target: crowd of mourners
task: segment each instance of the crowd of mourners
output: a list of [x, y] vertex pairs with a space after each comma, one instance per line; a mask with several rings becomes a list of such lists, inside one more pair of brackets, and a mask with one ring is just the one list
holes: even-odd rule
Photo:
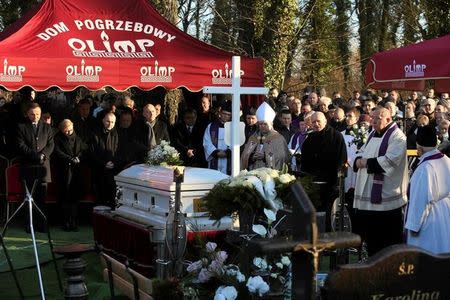
[[[65, 230], [77, 230], [78, 201], [87, 190], [95, 191], [97, 203], [114, 206], [115, 192], [114, 176], [129, 165], [145, 162], [148, 151], [165, 140], [179, 151], [181, 159], [186, 166], [213, 168], [230, 175], [231, 167], [231, 147], [225, 143], [224, 123], [231, 120], [231, 101], [211, 101], [208, 95], [203, 95], [199, 101], [191, 101], [189, 106], [178, 112], [178, 120], [173, 124], [169, 124], [165, 115], [161, 113], [162, 103], [148, 99], [138, 108], [130, 95], [100, 91], [81, 98], [69, 98], [60, 90], [54, 88], [47, 92], [13, 93], [11, 97], [0, 96], [0, 154], [7, 159], [19, 163], [21, 178], [30, 186], [38, 179], [35, 194], [36, 202], [43, 208], [48, 181], [58, 182], [58, 197], [64, 213], [63, 224]], [[323, 210], [330, 211], [340, 169], [346, 169], [344, 192], [349, 199], [357, 198], [363, 202], [367, 190], [358, 193], [358, 172], [362, 169], [367, 169], [366, 174], [389, 174], [390, 160], [384, 165], [382, 159], [374, 160], [364, 158], [364, 153], [370, 140], [374, 141], [385, 136], [385, 132], [395, 124], [395, 129], [405, 134], [405, 149], [416, 149], [418, 133], [421, 127], [433, 127], [436, 138], [436, 148], [445, 155], [450, 156], [449, 126], [450, 122], [450, 99], [448, 93], [435, 94], [433, 89], [402, 94], [395, 90], [379, 92], [368, 90], [361, 92], [356, 91], [348, 98], [335, 91], [330, 98], [312, 89], [305, 89], [302, 94], [288, 94], [273, 88], [264, 102], [258, 107], [245, 107], [240, 117], [245, 124], [245, 143], [241, 148], [241, 167], [247, 169], [266, 167], [281, 169], [285, 164], [297, 175], [312, 175], [319, 184]], [[402, 207], [405, 203], [397, 205], [392, 204], [379, 210], [388, 211]], [[382, 157], [383, 152], [390, 152], [381, 146], [377, 157]], [[362, 206], [361, 210], [378, 210]], [[375, 190], [375, 184], [369, 188]]]

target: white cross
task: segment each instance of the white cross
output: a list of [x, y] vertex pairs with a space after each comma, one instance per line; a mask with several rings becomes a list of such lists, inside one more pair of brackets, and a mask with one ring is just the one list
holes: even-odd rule
[[240, 60], [241, 62], [240, 56], [232, 56], [232, 83], [231, 87], [218, 87], [212, 86], [203, 88], [203, 93], [214, 94], [232, 94], [232, 110], [231, 133], [231, 146], [232, 154], [231, 159], [232, 165], [231, 172], [231, 176], [237, 176], [240, 171], [240, 145], [239, 143], [240, 139], [239, 135], [240, 133], [239, 128], [240, 96], [245, 94], [248, 95], [267, 95], [268, 91], [268, 88], [260, 87], [240, 87]]

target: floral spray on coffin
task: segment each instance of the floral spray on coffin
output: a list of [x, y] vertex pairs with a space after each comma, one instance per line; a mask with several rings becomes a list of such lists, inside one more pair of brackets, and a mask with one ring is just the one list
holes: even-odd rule
[[216, 184], [210, 192], [203, 198], [203, 202], [210, 214], [210, 219], [219, 220], [224, 216], [235, 215], [239, 216], [239, 225], [241, 233], [252, 233], [252, 227], [257, 217], [263, 215], [263, 208], [272, 210], [275, 214], [278, 210], [283, 208], [283, 192], [288, 191], [287, 187], [295, 181], [295, 177], [287, 173], [287, 168], [281, 171], [268, 168], [261, 168], [250, 171], [243, 170], [236, 177], [223, 180]]
[[179, 166], [183, 164], [183, 162], [180, 158], [180, 154], [174, 147], [170, 146], [169, 142], [162, 140], [160, 144], [151, 149], [148, 153], [146, 160], [147, 165], [156, 166], [160, 165], [163, 166]]

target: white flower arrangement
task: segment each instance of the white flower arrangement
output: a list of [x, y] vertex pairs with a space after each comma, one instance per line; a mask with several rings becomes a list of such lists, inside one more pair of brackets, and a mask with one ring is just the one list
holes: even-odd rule
[[[267, 255], [263, 257], [255, 257], [253, 260], [253, 267], [255, 270], [255, 274], [267, 277], [267, 283], [271, 290], [277, 287], [283, 291], [287, 288], [291, 265], [290, 257], [286, 255]], [[277, 224], [272, 224], [276, 220], [276, 216], [273, 211], [264, 208], [264, 213], [268, 221], [264, 223], [266, 225], [258, 224], [254, 224], [252, 228], [256, 235], [265, 238], [274, 238], [277, 234], [276, 227], [283, 219], [278, 220]]]
[[[211, 288], [216, 289], [214, 294], [213, 290], [209, 290], [210, 298], [221, 300], [236, 299], [238, 296], [238, 290], [242, 292], [244, 287], [248, 287], [246, 291], [254, 297], [262, 297], [270, 291], [281, 291], [286, 292], [289, 284], [291, 262], [288, 255], [267, 255], [253, 258], [252, 263], [251, 273], [246, 275], [241, 272], [239, 266], [232, 264], [226, 264], [228, 257], [227, 251], [219, 250], [216, 243], [208, 242], [205, 246], [202, 257], [198, 260], [190, 263], [187, 267], [188, 279], [184, 292], [186, 296], [191, 288], [197, 293], [204, 288]], [[264, 214], [267, 220], [261, 224], [253, 224], [253, 230], [255, 233], [251, 238], [259, 236], [265, 238], [271, 238], [275, 237], [277, 233], [275, 227], [284, 219], [276, 220], [276, 215], [271, 209], [264, 209]], [[199, 299], [194, 297], [188, 299]]]
[[[187, 295], [193, 290], [205, 286], [204, 284], [217, 283], [221, 285], [215, 290], [214, 299], [223, 300], [233, 300], [237, 298], [238, 294], [236, 287], [244, 286], [247, 277], [242, 273], [237, 265], [231, 264], [225, 264], [228, 257], [227, 252], [217, 249], [217, 244], [212, 242], [208, 242], [205, 247], [204, 254], [202, 258], [189, 264], [186, 269], [188, 273], [187, 281], [185, 287], [184, 294]], [[195, 287], [191, 287], [192, 283]]]
[[350, 135], [354, 137], [352, 141], [348, 143], [350, 147], [352, 143], [356, 145], [358, 149], [364, 144], [367, 142], [367, 137], [368, 139], [367, 133], [367, 129], [363, 126], [359, 126], [356, 124], [354, 124], [351, 129], [350, 134]]
[[162, 140], [160, 144], [156, 146], [149, 151], [147, 156], [146, 163], [150, 165], [158, 165], [167, 166], [180, 165], [184, 162], [181, 161], [179, 152], [166, 141]]
[[281, 171], [268, 168], [261, 168], [250, 171], [242, 170], [236, 177], [225, 179], [217, 183], [203, 199], [206, 208], [209, 212], [211, 219], [219, 220], [225, 216], [229, 216], [240, 211], [254, 211], [264, 208], [271, 210], [275, 213], [280, 209], [284, 207], [283, 198], [288, 192], [289, 185], [296, 180], [295, 176], [288, 174], [287, 170]]
[[264, 200], [266, 204], [271, 210], [276, 211], [281, 208], [281, 200], [277, 198], [276, 187], [277, 183], [284, 184], [288, 184], [291, 182], [296, 180], [295, 176], [291, 175], [287, 173], [282, 174], [277, 170], [269, 168], [261, 168], [250, 171], [243, 170], [235, 177], [230, 179], [229, 186], [240, 186], [254, 188], [261, 196]]

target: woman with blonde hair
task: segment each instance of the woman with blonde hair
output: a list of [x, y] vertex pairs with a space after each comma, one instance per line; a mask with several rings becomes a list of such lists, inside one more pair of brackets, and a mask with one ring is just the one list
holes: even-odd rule
[[59, 125], [59, 131], [54, 137], [55, 146], [54, 157], [59, 190], [59, 198], [63, 212], [63, 229], [66, 231], [78, 231], [77, 223], [78, 207], [78, 203], [81, 196], [81, 180], [82, 176], [80, 167], [80, 163], [85, 157], [85, 153], [89, 147], [78, 137], [74, 131], [72, 121], [68, 119], [63, 119]]

